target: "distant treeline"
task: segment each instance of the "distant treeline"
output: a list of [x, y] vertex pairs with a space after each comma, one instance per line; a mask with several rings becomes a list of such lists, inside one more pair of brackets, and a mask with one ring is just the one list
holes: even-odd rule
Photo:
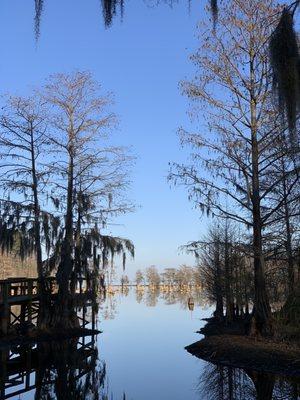
[[[147, 268], [143, 271], [139, 269], [136, 272], [134, 283], [139, 286], [144, 285], [156, 286], [164, 285], [181, 287], [192, 286], [201, 286], [201, 281], [200, 277], [199, 268], [183, 265], [177, 268], [166, 268], [162, 271], [158, 271], [157, 266], [151, 266]], [[124, 285], [129, 284], [129, 279], [125, 274], [121, 279], [121, 284]]]

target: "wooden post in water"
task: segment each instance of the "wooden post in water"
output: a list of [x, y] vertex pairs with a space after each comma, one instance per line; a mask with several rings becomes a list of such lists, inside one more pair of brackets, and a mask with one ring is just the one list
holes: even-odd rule
[[25, 326], [26, 314], [26, 308], [27, 304], [25, 302], [21, 304], [20, 319], [20, 328], [21, 328]]
[[10, 318], [10, 312], [8, 300], [10, 288], [10, 282], [6, 282], [2, 284], [2, 301], [3, 303], [1, 309], [1, 317], [0, 315], [1, 323], [1, 332], [3, 335], [7, 335], [9, 326]]
[[31, 359], [32, 349], [30, 348], [31, 349], [26, 349], [26, 376], [25, 381], [26, 387], [27, 389], [30, 385], [30, 381], [31, 367]]
[[10, 351], [6, 349], [2, 349], [1, 351], [0, 349], [0, 359], [1, 363], [0, 374], [0, 398], [3, 399], [5, 398], [5, 384], [7, 372], [7, 359], [8, 351]]
[[85, 328], [86, 320], [86, 305], [84, 304], [82, 308], [82, 328]]
[[96, 323], [95, 316], [95, 312], [93, 304], [92, 307], [92, 330], [95, 330]]

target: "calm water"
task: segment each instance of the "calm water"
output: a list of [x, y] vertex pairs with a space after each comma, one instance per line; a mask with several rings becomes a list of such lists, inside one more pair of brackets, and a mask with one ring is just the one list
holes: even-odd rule
[[[69, 399], [118, 400], [211, 400], [250, 400], [254, 399], [265, 400], [277, 399], [298, 400], [299, 383], [277, 380], [273, 377], [247, 374], [244, 371], [215, 366], [193, 357], [185, 351], [184, 347], [199, 339], [199, 334], [194, 333], [203, 325], [202, 318], [210, 316], [212, 310], [203, 299], [194, 297], [195, 307], [193, 311], [188, 310], [187, 303], [188, 295], [160, 295], [153, 293], [136, 294], [133, 289], [126, 295], [118, 294], [109, 297], [99, 310], [99, 326], [103, 333], [98, 336], [95, 342], [90, 344], [88, 338], [49, 349], [41, 347], [30, 349], [29, 356], [33, 366], [28, 376], [16, 369], [16, 374], [10, 376], [12, 386], [2, 393], [2, 398], [23, 399], [65, 400]], [[33, 387], [37, 382], [39, 387], [38, 391]], [[10, 371], [14, 372], [14, 366], [10, 366]]]
[[99, 339], [100, 351], [101, 356], [106, 360], [109, 383], [115, 399], [119, 399], [125, 393], [126, 399], [133, 400], [167, 399], [180, 400], [185, 399], [190, 400], [199, 399], [197, 388], [200, 373], [204, 366], [203, 362], [190, 355], [184, 350], [185, 346], [197, 340], [200, 336], [195, 333], [204, 322], [199, 319], [210, 316], [211, 312], [210, 307], [196, 306], [192, 313], [187, 307], [187, 296], [182, 296], [182, 303], [168, 304], [174, 299], [163, 299], [145, 295], [142, 301], [138, 303], [133, 292], [126, 297], [120, 297], [116, 298], [117, 312], [114, 320], [104, 320], [102, 324], [103, 333]]

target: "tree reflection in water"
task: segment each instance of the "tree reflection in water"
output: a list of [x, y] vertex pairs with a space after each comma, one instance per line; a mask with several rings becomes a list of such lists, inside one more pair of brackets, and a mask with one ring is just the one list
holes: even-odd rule
[[202, 292], [200, 292], [192, 287], [188, 290], [183, 291], [176, 288], [169, 288], [168, 290], [164, 290], [160, 287], [149, 288], [148, 286], [140, 286], [137, 288], [129, 289], [114, 293], [108, 293], [105, 305], [102, 307], [101, 314], [104, 319], [114, 319], [117, 313], [117, 296], [119, 295], [127, 297], [130, 292], [134, 291], [137, 303], [146, 305], [148, 307], [155, 307], [160, 299], [162, 301], [167, 305], [180, 304], [182, 309], [189, 309], [189, 299], [192, 298], [195, 305], [204, 309], [211, 306], [210, 305]]
[[[126, 400], [126, 393], [119, 392], [119, 398], [114, 395], [108, 385], [105, 362], [100, 361], [95, 339], [90, 337], [76, 339], [56, 342], [40, 343], [34, 346], [28, 345], [11, 349], [0, 350], [1, 361], [0, 370], [0, 399], [16, 398], [23, 393], [35, 394], [25, 399], [44, 400], [113, 400]], [[300, 393], [300, 381], [239, 369], [206, 363], [204, 366], [198, 389], [200, 400], [298, 400]], [[150, 291], [145, 288], [142, 292], [136, 294], [141, 302], [152, 307], [159, 301], [168, 304], [180, 303], [183, 309], [188, 310], [188, 299], [192, 297], [195, 304], [201, 306], [206, 305], [202, 297], [193, 292], [165, 291], [154, 290]], [[110, 304], [107, 309], [103, 304], [101, 309], [108, 318], [115, 316], [118, 294], [107, 298], [106, 305]]]
[[103, 319], [107, 320], [108, 319], [114, 319], [117, 313], [117, 301], [115, 297], [111, 294], [107, 294], [105, 303], [100, 306], [101, 314]]
[[251, 371], [225, 366], [218, 365], [207, 363], [201, 376], [199, 382], [198, 389], [201, 399], [204, 398], [207, 400], [298, 400], [300, 397], [300, 379], [295, 379], [275, 376], [270, 374]]
[[0, 398], [13, 398], [18, 395], [35, 390], [34, 400], [83, 400], [87, 399], [94, 400], [104, 400], [109, 398], [107, 394], [106, 379], [106, 367], [104, 362], [99, 361], [97, 348], [94, 341], [93, 336], [90, 341], [86, 336], [85, 338], [39, 343], [35, 347], [29, 346], [12, 349], [1, 350], [2, 361], [0, 379]]
[[139, 302], [139, 304], [143, 301], [145, 290], [143, 289], [137, 289], [135, 293], [136, 295], [136, 300], [138, 304]]
[[[69, 341], [67, 342], [60, 342], [50, 345], [44, 345], [42, 351], [39, 348], [39, 359], [40, 357], [39, 368], [36, 372], [36, 378], [37, 388], [35, 396], [35, 400], [47, 400], [50, 398], [61, 400], [68, 398], [82, 400], [86, 399], [99, 400], [104, 385], [106, 373], [105, 364], [98, 362], [98, 352], [96, 348], [89, 351], [82, 348], [77, 350], [77, 341]], [[52, 383], [47, 384], [52, 375], [53, 379]]]

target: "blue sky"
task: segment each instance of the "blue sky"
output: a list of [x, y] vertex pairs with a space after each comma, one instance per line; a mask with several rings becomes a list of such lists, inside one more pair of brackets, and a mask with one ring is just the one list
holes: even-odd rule
[[115, 100], [114, 110], [119, 116], [120, 124], [114, 140], [123, 145], [130, 146], [137, 159], [132, 174], [132, 185], [130, 196], [138, 206], [136, 213], [118, 219], [118, 225], [111, 227], [111, 233], [131, 238], [136, 246], [136, 259], [128, 262], [127, 270], [132, 277], [136, 268], [144, 268], [152, 264], [163, 267], [177, 266], [182, 263], [193, 264], [193, 257], [178, 253], [178, 246], [199, 238], [204, 231], [206, 224], [188, 201], [185, 190], [170, 187], [166, 179], [169, 161], [184, 161], [188, 154], [186, 150], [180, 148], [176, 132], [179, 126], [189, 127], [188, 102], [180, 93], [178, 84], [181, 79], [193, 76], [193, 67], [188, 57], [197, 46], [197, 21], [201, 19], [204, 7], [203, 0], [192, 1], [190, 14], [188, 10], [188, 1], [182, 0], [171, 9], [166, 4], [150, 7], [151, 0], [126, 0], [123, 24], [117, 17], [109, 30], [104, 28], [99, 0], [45, 0], [45, 8], [41, 24], [41, 36], [37, 45], [34, 40], [33, 21], [34, 2], [30, 0], [2, 0], [0, 7], [0, 85], [1, 91], [23, 94], [32, 86], [38, 85], [51, 73], [78, 70], [90, 70], [106, 91], [113, 91]]

